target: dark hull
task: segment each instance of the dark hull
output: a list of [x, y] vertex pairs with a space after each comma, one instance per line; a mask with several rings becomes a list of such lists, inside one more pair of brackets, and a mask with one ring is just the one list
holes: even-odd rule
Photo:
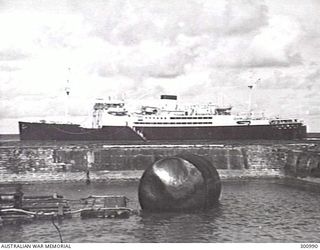
[[302, 139], [306, 137], [306, 127], [301, 124], [295, 124], [290, 126], [262, 125], [238, 126], [193, 127], [185, 127], [181, 128], [175, 127], [136, 127], [144, 136], [148, 140], [221, 140], [245, 140], [268, 139], [273, 140], [290, 139]]
[[77, 141], [128, 141], [138, 141], [142, 140], [140, 136], [135, 133], [131, 128], [124, 126], [113, 126], [103, 127], [99, 129], [94, 129], [84, 128], [74, 124], [59, 124], [37, 123], [19, 122], [20, 140], [49, 140], [70, 141], [68, 140]]
[[[98, 141], [140, 141], [145, 140], [149, 141], [156, 140], [176, 141], [187, 140], [245, 140], [268, 139], [273, 140], [290, 139], [302, 139], [306, 137], [306, 127], [301, 124], [281, 125], [260, 125], [238, 126], [202, 127], [135, 127], [134, 130], [126, 126], [105, 126], [99, 129], [91, 129], [80, 127], [79, 125], [63, 124], [31, 123], [23, 122], [19, 122], [20, 140], [57, 140]], [[141, 131], [140, 135], [134, 131]]]

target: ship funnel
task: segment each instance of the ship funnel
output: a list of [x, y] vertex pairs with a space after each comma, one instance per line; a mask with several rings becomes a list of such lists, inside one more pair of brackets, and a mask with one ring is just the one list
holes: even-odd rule
[[177, 96], [175, 95], [162, 95], [160, 96], [162, 107], [163, 108], [169, 110], [175, 110], [177, 105]]
[[161, 95], [160, 98], [162, 100], [177, 100], [177, 96], [175, 95]]

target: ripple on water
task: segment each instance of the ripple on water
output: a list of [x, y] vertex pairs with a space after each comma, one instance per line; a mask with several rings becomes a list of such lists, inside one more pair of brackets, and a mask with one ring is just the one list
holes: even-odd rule
[[[134, 215], [127, 219], [83, 219], [77, 218], [67, 219], [58, 224], [65, 242], [311, 242], [318, 241], [320, 210], [320, 193], [307, 191], [303, 188], [288, 186], [277, 180], [224, 182], [219, 206], [206, 212], [180, 214], [168, 213], [144, 213], [140, 216]], [[131, 199], [130, 207], [138, 207], [137, 189], [139, 183], [121, 184], [94, 183], [89, 186], [82, 184], [36, 185], [28, 185], [23, 187], [25, 193], [50, 193], [55, 192], [64, 193], [67, 198], [74, 199], [92, 194], [124, 194]], [[50, 221], [38, 221], [26, 224], [6, 226], [0, 229], [0, 242], [59, 242], [60, 240], [57, 232]]]

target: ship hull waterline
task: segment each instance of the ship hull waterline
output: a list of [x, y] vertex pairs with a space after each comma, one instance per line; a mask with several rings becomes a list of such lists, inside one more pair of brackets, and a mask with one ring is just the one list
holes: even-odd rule
[[179, 127], [138, 127], [132, 128], [128, 126], [104, 126], [98, 129], [84, 128], [79, 125], [73, 124], [64, 124], [25, 122], [19, 122], [20, 140], [44, 140], [67, 141], [165, 141], [216, 140], [257, 140], [261, 139], [272, 140], [287, 140], [302, 139], [306, 138], [306, 126], [301, 124], [271, 125], [256, 125], [234, 126]]

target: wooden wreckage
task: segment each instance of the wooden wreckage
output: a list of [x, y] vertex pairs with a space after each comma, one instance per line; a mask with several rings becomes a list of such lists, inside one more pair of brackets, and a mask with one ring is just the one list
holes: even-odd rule
[[2, 225], [44, 219], [50, 220], [59, 219], [65, 219], [79, 216], [84, 219], [89, 218], [127, 218], [136, 211], [127, 207], [128, 198], [120, 195], [114, 195], [100, 196], [92, 195], [88, 197], [77, 200], [69, 200], [58, 194], [44, 195], [24, 196], [22, 192], [19, 191], [15, 192], [10, 192], [0, 193], [0, 226]]

